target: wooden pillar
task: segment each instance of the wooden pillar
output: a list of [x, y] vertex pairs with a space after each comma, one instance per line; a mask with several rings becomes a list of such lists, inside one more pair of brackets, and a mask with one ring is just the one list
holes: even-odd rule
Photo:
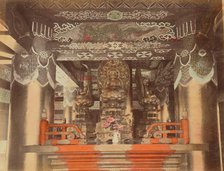
[[223, 0], [220, 2], [222, 3], [218, 5], [223, 7], [222, 8], [220, 12], [217, 15], [215, 19], [214, 27], [213, 29], [215, 33], [215, 44], [216, 42], [215, 56], [217, 63], [217, 68], [218, 96], [218, 103], [217, 107], [218, 111], [217, 115], [218, 121], [217, 126], [218, 124], [219, 142], [219, 147], [220, 163], [221, 171], [223, 171], [224, 169], [224, 123], [224, 73], [223, 75], [224, 69], [224, 56], [223, 52], [224, 42], [224, 24], [223, 20], [224, 10], [223, 11], [224, 0]]
[[190, 39], [191, 47], [189, 48], [187, 40], [184, 40], [183, 43], [182, 51], [176, 53], [178, 57], [175, 63], [175, 70], [178, 75], [175, 81], [175, 85], [178, 85], [176, 89], [175, 96], [175, 101], [177, 116], [180, 116], [176, 120], [187, 117], [189, 121], [189, 136], [191, 144], [208, 144], [210, 148], [208, 152], [192, 152], [189, 156], [189, 170], [192, 171], [199, 171], [197, 170], [209, 171], [215, 168], [215, 170], [219, 169], [219, 156], [217, 155], [219, 151], [217, 147], [218, 147], [218, 139], [217, 116], [217, 90], [215, 85], [212, 80], [214, 80], [215, 76], [215, 69], [214, 64], [213, 55], [208, 47], [209, 40], [205, 38], [204, 45], [196, 43], [197, 41], [194, 36]]
[[63, 100], [64, 112], [64, 118], [66, 122], [67, 123], [72, 123], [73, 106], [74, 102], [74, 90], [71, 91], [68, 87], [63, 87], [64, 96]]
[[[52, 104], [54, 100], [53, 95], [54, 91], [52, 87], [52, 80], [55, 81], [55, 74], [51, 72], [55, 72], [55, 65], [54, 61], [53, 56], [46, 56], [49, 62], [44, 61], [45, 58], [39, 54], [28, 54], [25, 56], [16, 55], [13, 61], [13, 82], [11, 86], [11, 111], [9, 121], [9, 138], [8, 161], [8, 170], [37, 171], [41, 170], [42, 161], [41, 157], [36, 153], [24, 153], [23, 148], [24, 146], [37, 145], [39, 144], [39, 127], [40, 123], [41, 115], [44, 109], [47, 111], [47, 117], [52, 118], [53, 113], [49, 113], [52, 109]], [[53, 121], [50, 118], [50, 122]], [[48, 65], [44, 65], [45, 63]]]
[[8, 126], [9, 112], [10, 95], [10, 91], [11, 73], [11, 68], [5, 65], [0, 65], [0, 106], [0, 116], [1, 120], [0, 127], [0, 169], [1, 171], [6, 170], [6, 157], [7, 139]]
[[188, 117], [189, 123], [189, 127], [190, 144], [209, 144], [209, 152], [192, 152], [189, 157], [189, 170], [192, 171], [202, 170], [205, 171], [209, 171], [212, 169], [219, 169], [219, 157], [217, 154], [218, 152], [217, 148], [218, 144], [217, 113], [216, 107], [217, 99], [216, 87], [212, 82], [202, 85], [193, 80], [192, 80], [187, 87], [178, 86], [177, 90], [178, 92], [178, 102], [175, 104], [178, 105], [178, 109], [180, 117]]

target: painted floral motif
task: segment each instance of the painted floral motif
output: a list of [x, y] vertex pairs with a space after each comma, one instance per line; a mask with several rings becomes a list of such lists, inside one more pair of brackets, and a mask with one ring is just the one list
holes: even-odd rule
[[106, 128], [110, 128], [112, 130], [119, 130], [117, 131], [123, 130], [123, 126], [124, 127], [120, 122], [119, 124], [119, 120], [114, 118], [115, 117], [109, 116], [108, 116], [103, 124], [103, 127]]

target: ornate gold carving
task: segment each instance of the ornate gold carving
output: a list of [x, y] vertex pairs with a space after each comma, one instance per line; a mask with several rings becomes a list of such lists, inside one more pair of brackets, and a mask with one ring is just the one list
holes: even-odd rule
[[86, 136], [87, 130], [86, 125], [86, 121], [87, 115], [89, 112], [89, 107], [91, 107], [94, 103], [92, 96], [91, 85], [92, 87], [91, 78], [91, 74], [90, 70], [86, 65], [87, 71], [84, 75], [84, 78], [83, 87], [79, 88], [76, 96], [74, 102], [76, 103], [74, 104], [75, 108], [76, 116], [75, 121], [79, 126], [84, 135]]
[[100, 93], [101, 108], [102, 112], [100, 116], [100, 122], [97, 123], [96, 131], [97, 135], [97, 140], [103, 143], [123, 143], [127, 139], [131, 140], [131, 129], [132, 121], [130, 115], [126, 113], [128, 95], [129, 91], [130, 83], [130, 73], [129, 66], [125, 62], [118, 60], [110, 60], [112, 61], [102, 62], [98, 70], [98, 82]]
[[154, 89], [155, 91], [155, 87], [153, 87], [152, 82], [149, 77], [149, 75], [143, 77], [140, 69], [136, 69], [136, 73], [135, 73], [138, 93], [138, 98], [139, 102], [143, 107], [144, 108], [143, 111], [144, 114], [140, 121], [140, 123], [137, 127], [137, 137], [138, 135], [141, 139], [144, 136], [145, 132], [145, 127], [149, 124], [159, 121], [160, 113], [160, 101], [153, 91]]
[[126, 63], [119, 60], [110, 60], [112, 61], [103, 62], [101, 66], [99, 67], [98, 72], [99, 88], [101, 89], [110, 88], [114, 89], [119, 88], [127, 90], [129, 86], [130, 82], [130, 78], [129, 69], [128, 65]]
[[91, 89], [91, 74], [89, 68], [88, 70], [84, 75], [85, 79], [84, 77], [84, 81], [83, 85], [84, 84], [82, 88], [79, 88], [78, 92], [75, 98], [75, 107], [77, 111], [82, 113], [83, 111], [85, 114], [85, 110], [89, 108], [88, 107], [92, 106], [93, 104], [92, 94]]

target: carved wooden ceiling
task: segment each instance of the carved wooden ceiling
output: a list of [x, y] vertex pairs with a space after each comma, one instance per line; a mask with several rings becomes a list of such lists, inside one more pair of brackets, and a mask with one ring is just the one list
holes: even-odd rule
[[140, 9], [159, 8], [190, 8], [205, 5], [209, 2], [206, 0], [196, 0], [198, 1], [192, 0], [53, 0], [55, 1], [49, 0], [10, 0], [13, 1], [20, 2], [24, 2], [28, 3], [29, 7], [35, 9], [35, 8], [48, 9], [62, 10], [77, 9], [130, 9]]
[[[185, 54], [180, 52], [190, 52], [195, 44], [195, 40], [199, 32], [208, 35], [210, 30], [212, 30], [211, 23], [213, 22], [215, 14], [213, 13], [214, 9], [207, 0], [165, 0], [161, 1], [155, 0], [85, 0], [53, 0], [26, 0], [22, 1], [9, 1], [7, 19], [10, 34], [29, 51], [34, 44], [36, 38], [42, 38], [48, 41], [45, 51], [50, 51], [55, 53], [57, 57], [57, 61], [74, 61], [72, 62], [64, 63], [65, 68], [69, 69], [76, 68], [73, 65], [80, 61], [86, 64], [92, 68], [98, 68], [99, 62], [103, 60], [118, 59], [127, 60], [132, 69], [138, 68], [152, 70], [156, 70], [160, 64], [175, 59], [178, 53], [181, 60]], [[76, 73], [72, 69], [69, 73]]]
[[[99, 0], [74, 0], [66, 1], [58, 0], [51, 1], [49, 0], [26, 0], [19, 3], [8, 3], [8, 17], [11, 17], [10, 22], [15, 22], [19, 17], [20, 27], [17, 29], [15, 24], [9, 23], [14, 30], [15, 35], [19, 32], [20, 42], [25, 37], [27, 39], [22, 42], [31, 42], [33, 36], [48, 39], [47, 49], [57, 53], [58, 61], [74, 61], [119, 59], [126, 60], [143, 60], [147, 59], [154, 60], [172, 60], [175, 56], [176, 49], [180, 48], [182, 40], [187, 37], [194, 37], [200, 29], [197, 19], [202, 17], [206, 12], [212, 10], [206, 0], [199, 0], [195, 1], [191, 0], [184, 1], [178, 0], [166, 0], [160, 1], [144, 0], [109, 0], [105, 1]], [[31, 38], [26, 36], [28, 31]], [[21, 31], [22, 24], [24, 31]], [[24, 46], [29, 49], [29, 46]]]

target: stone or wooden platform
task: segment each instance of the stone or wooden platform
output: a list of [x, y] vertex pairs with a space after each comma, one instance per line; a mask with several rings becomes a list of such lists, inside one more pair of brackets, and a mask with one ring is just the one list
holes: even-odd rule
[[84, 170], [88, 171], [99, 170], [110, 170], [114, 171], [119, 170], [134, 170], [139, 171], [143, 170], [152, 171], [160, 171], [165, 170], [169, 171], [180, 170], [186, 162], [185, 160], [186, 154], [195, 151], [209, 151], [208, 146], [204, 144], [194, 144], [182, 145], [178, 144], [174, 145], [164, 144], [158, 144], [154, 145], [150, 144], [133, 144], [129, 145], [121, 144], [116, 145], [70, 145], [48, 146], [28, 146], [24, 147], [24, 152], [31, 153], [38, 153], [46, 156], [49, 161], [49, 167], [53, 170], [61, 170], [59, 171], [67, 170], [71, 171], [76, 170], [80, 171]]

